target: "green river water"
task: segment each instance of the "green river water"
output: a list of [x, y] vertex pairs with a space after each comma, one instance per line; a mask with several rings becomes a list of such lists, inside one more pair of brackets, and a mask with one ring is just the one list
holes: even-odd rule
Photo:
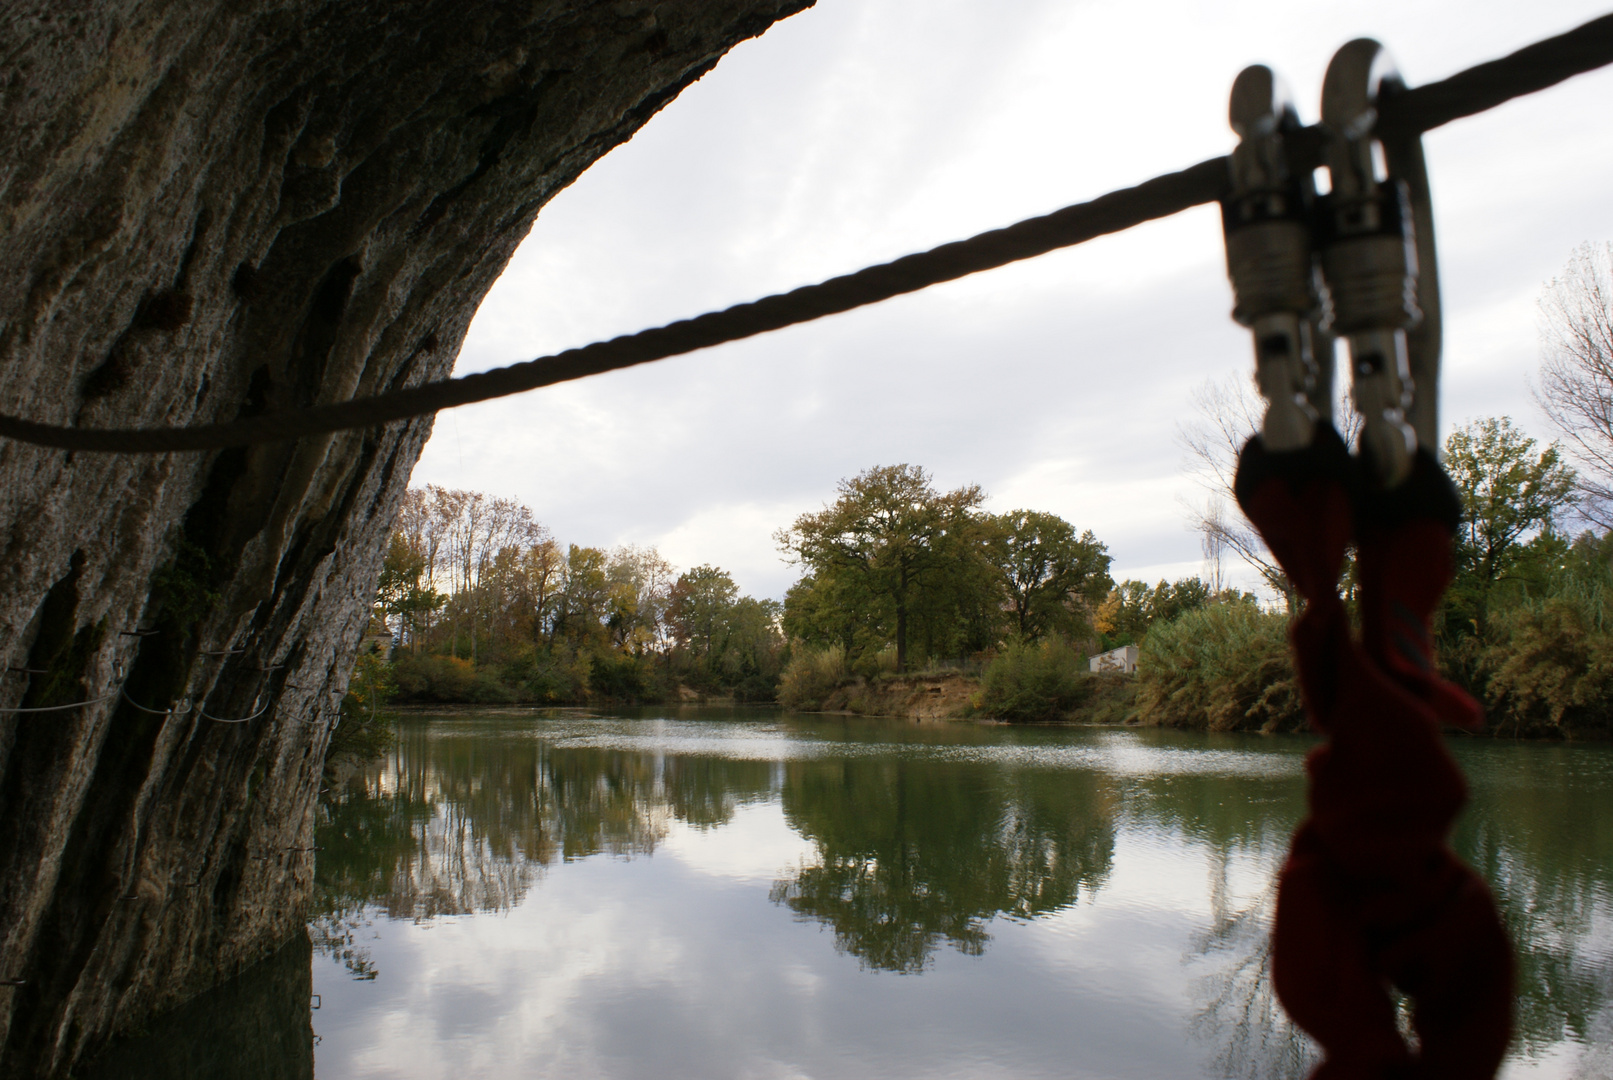
[[[231, 1076], [444, 1080], [448, 1078], [1163, 1078], [1304, 1076], [1314, 1056], [1273, 1000], [1266, 975], [1272, 877], [1304, 806], [1303, 739], [1103, 729], [946, 724], [688, 708], [605, 715], [570, 711], [407, 718], [393, 753], [327, 795], [318, 832], [317, 904], [311, 936], [230, 987], [183, 1010], [177, 1030], [248, 1045]], [[1519, 948], [1518, 1033], [1506, 1077], [1613, 1078], [1613, 748], [1463, 740], [1454, 745], [1474, 790], [1455, 845], [1491, 882]], [[123, 1070], [185, 1054], [192, 1075], [208, 1055], [155, 1030], [169, 1057], [132, 1043], [119, 1049]]]

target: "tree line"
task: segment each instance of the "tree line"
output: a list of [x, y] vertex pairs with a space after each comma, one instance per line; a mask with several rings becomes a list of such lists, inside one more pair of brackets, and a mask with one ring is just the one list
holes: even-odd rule
[[[432, 486], [409, 491], [388, 550], [376, 603], [399, 648], [387, 674], [403, 697], [425, 701], [510, 702], [649, 701], [710, 694], [814, 708], [850, 681], [924, 668], [961, 668], [982, 675], [982, 711], [1017, 719], [1054, 719], [1090, 696], [1085, 656], [1122, 643], [1142, 645], [1141, 672], [1128, 715], [1145, 722], [1225, 729], [1299, 730], [1305, 722], [1285, 638], [1293, 611], [1263, 610], [1254, 595], [1195, 577], [1153, 584], [1113, 580], [1105, 543], [1055, 514], [1037, 511], [986, 512], [978, 485], [944, 491], [921, 466], [877, 466], [840, 482], [835, 500], [774, 534], [780, 552], [803, 571], [782, 602], [743, 596], [729, 573], [709, 564], [679, 572], [653, 548], [563, 546], [517, 501]], [[1583, 499], [1576, 470], [1503, 417], [1479, 419], [1451, 433], [1443, 457], [1466, 507], [1455, 545], [1455, 577], [1435, 624], [1439, 662], [1446, 673], [1487, 703], [1507, 731], [1540, 734], [1606, 726], [1613, 705], [1613, 628], [1601, 614], [1613, 587], [1613, 540], [1592, 530], [1572, 537], [1563, 527]], [[1341, 588], [1354, 603], [1354, 567], [1348, 563]], [[1267, 576], [1280, 595], [1287, 583]]]
[[[743, 596], [729, 573], [709, 564], [679, 572], [652, 548], [563, 546], [517, 501], [430, 486], [407, 493], [383, 570], [376, 608], [401, 643], [390, 674], [403, 695], [429, 700], [502, 701], [654, 700], [693, 692], [771, 701], [810, 707], [847, 680], [942, 666], [982, 672], [985, 707], [1023, 718], [1055, 716], [1081, 698], [1085, 654], [1123, 644], [1142, 645], [1142, 667], [1132, 719], [1218, 728], [1298, 728], [1304, 722], [1285, 642], [1296, 594], [1229, 501], [1236, 452], [1258, 423], [1259, 403], [1241, 381], [1212, 387], [1201, 398], [1203, 417], [1183, 438], [1211, 498], [1192, 520], [1203, 536], [1207, 574], [1169, 582], [1113, 581], [1109, 551], [1091, 532], [1043, 510], [986, 511], [978, 484], [944, 491], [916, 464], [876, 466], [839, 482], [834, 500], [776, 532], [782, 556], [802, 570], [782, 602]], [[1544, 411], [1563, 428], [1569, 446], [1540, 445], [1506, 417], [1476, 419], [1450, 434], [1442, 456], [1466, 508], [1455, 546], [1455, 576], [1435, 623], [1441, 669], [1488, 704], [1501, 727], [1521, 734], [1613, 727], [1613, 626], [1604, 615], [1613, 592], [1613, 406], [1613, 249], [1583, 249], [1547, 292], [1548, 351], [1538, 391]], [[1264, 611], [1252, 593], [1225, 587], [1222, 556], [1240, 556], [1289, 610]], [[1348, 562], [1340, 588], [1354, 602], [1354, 566]]]
[[[1123, 643], [1142, 645], [1141, 673], [1131, 715], [1142, 721], [1214, 728], [1300, 729], [1305, 723], [1285, 640], [1290, 612], [1263, 611], [1254, 595], [1194, 577], [1153, 584], [1113, 580], [1106, 544], [1055, 514], [1039, 511], [986, 512], [978, 485], [942, 490], [921, 466], [877, 466], [840, 482], [836, 499], [774, 534], [780, 553], [803, 571], [782, 602], [742, 595], [730, 573], [706, 564], [679, 572], [653, 548], [564, 546], [518, 501], [432, 486], [408, 492], [385, 561], [375, 605], [399, 645], [387, 676], [405, 699], [488, 703], [670, 700], [693, 693], [814, 708], [849, 681], [942, 666], [981, 673], [983, 710], [1018, 719], [1053, 718], [1076, 706], [1086, 693], [1085, 656]], [[1577, 474], [1554, 444], [1543, 447], [1504, 417], [1475, 420], [1452, 433], [1442, 455], [1466, 508], [1455, 544], [1455, 576], [1435, 624], [1439, 660], [1446, 673], [1488, 703], [1508, 730], [1538, 734], [1606, 725], [1613, 679], [1599, 674], [1613, 656], [1613, 625], [1604, 624], [1602, 600], [1613, 595], [1613, 543], [1593, 530], [1572, 538], [1564, 528], [1583, 498]], [[1279, 596], [1290, 592], [1277, 570], [1251, 560]], [[1354, 603], [1354, 567], [1348, 563], [1341, 588]]]
[[689, 692], [771, 701], [788, 662], [834, 646], [852, 673], [904, 672], [920, 666], [978, 667], [1012, 643], [1056, 642], [1074, 664], [1087, 651], [1140, 639], [1149, 624], [1215, 598], [1197, 578], [1150, 587], [1138, 582], [1114, 583], [1105, 544], [1056, 515], [1035, 510], [985, 513], [978, 485], [942, 491], [922, 467], [903, 464], [871, 468], [840, 483], [836, 500], [775, 534], [781, 553], [804, 570], [782, 602], [742, 595], [729, 572], [707, 564], [679, 572], [652, 547], [563, 545], [517, 500], [430, 485], [406, 493], [380, 575], [376, 617], [397, 642], [386, 689], [407, 699], [491, 703], [503, 701], [664, 700]]
[[785, 654], [777, 601], [743, 596], [729, 573], [707, 564], [680, 573], [652, 547], [626, 545], [611, 549], [560, 543], [519, 501], [430, 485], [407, 492], [381, 572], [376, 609], [398, 644], [391, 675], [403, 697], [427, 700], [573, 702], [595, 697], [640, 701], [675, 694], [679, 686], [768, 700]]

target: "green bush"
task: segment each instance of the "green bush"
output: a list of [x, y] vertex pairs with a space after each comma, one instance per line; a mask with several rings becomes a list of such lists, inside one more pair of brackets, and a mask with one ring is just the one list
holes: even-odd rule
[[1613, 734], [1613, 623], [1610, 619], [1608, 586], [1604, 582], [1566, 577], [1547, 598], [1526, 601], [1492, 619], [1491, 642], [1483, 653], [1483, 671], [1488, 677], [1485, 692], [1492, 725], [1498, 734], [1518, 736], [1554, 735], [1566, 737]]
[[615, 701], [641, 701], [650, 696], [651, 673], [646, 670], [647, 664], [642, 659], [626, 653], [595, 654], [588, 675], [588, 685], [593, 694]]
[[1152, 627], [1140, 651], [1137, 679], [1137, 718], [1143, 723], [1213, 731], [1258, 730], [1266, 732], [1304, 730], [1306, 722], [1288, 645], [1288, 616], [1262, 612], [1254, 604], [1236, 602], [1217, 604], [1187, 612], [1172, 622]]
[[787, 664], [780, 676], [777, 693], [778, 702], [788, 709], [812, 709], [820, 707], [824, 701], [849, 675], [844, 647], [832, 645], [822, 649], [802, 648]]
[[358, 763], [380, 756], [394, 741], [394, 719], [384, 708], [397, 689], [390, 666], [379, 653], [360, 653], [349, 681], [349, 689], [339, 708], [339, 720], [327, 744], [326, 763], [330, 764], [344, 758]]
[[516, 695], [499, 681], [493, 672], [479, 669], [468, 659], [436, 655], [416, 655], [405, 653], [395, 658], [391, 667], [400, 697], [406, 700], [426, 702], [488, 704], [506, 704], [516, 700]]
[[1083, 677], [1091, 690], [1072, 719], [1089, 724], [1117, 724], [1130, 722], [1135, 719], [1136, 676], [1115, 672], [1089, 673]]
[[521, 701], [541, 703], [560, 703], [583, 700], [585, 683], [577, 678], [574, 662], [567, 656], [527, 651], [507, 660], [498, 667], [498, 678], [503, 685], [512, 689]]
[[778, 690], [778, 679], [760, 674], [751, 674], [742, 679], [733, 689], [735, 701], [743, 703], [761, 703], [776, 701]]
[[1038, 643], [1013, 643], [983, 671], [977, 708], [986, 715], [1011, 721], [1030, 722], [1056, 720], [1085, 701], [1094, 689], [1083, 658], [1066, 642], [1055, 636]]

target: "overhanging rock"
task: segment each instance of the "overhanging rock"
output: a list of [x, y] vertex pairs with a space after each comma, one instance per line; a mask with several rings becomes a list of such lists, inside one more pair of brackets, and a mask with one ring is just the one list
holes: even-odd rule
[[[0, 412], [97, 427], [204, 422], [375, 392], [447, 375], [471, 316], [542, 205], [740, 42], [812, 0], [615, 0], [611, 2], [431, 0], [183, 2], [118, 0], [91, 5], [6, 2], [0, 24]], [[0, 1076], [61, 1076], [95, 1043], [239, 969], [297, 932], [312, 871], [312, 823], [322, 757], [368, 608], [394, 509], [430, 428], [430, 419], [246, 451], [142, 457], [62, 453], [0, 440], [0, 660], [0, 708], [40, 708], [126, 693], [78, 709], [0, 715]]]

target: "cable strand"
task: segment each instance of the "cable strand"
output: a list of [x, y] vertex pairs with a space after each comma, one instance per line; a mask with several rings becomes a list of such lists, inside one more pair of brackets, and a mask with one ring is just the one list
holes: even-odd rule
[[[0, 415], [0, 436], [61, 450], [136, 453], [213, 450], [371, 427], [672, 357], [833, 315], [1080, 243], [1223, 198], [1229, 188], [1228, 159], [1223, 156], [1041, 216], [791, 291], [529, 361], [362, 398], [209, 424], [141, 429], [83, 429]], [[1437, 82], [1403, 92], [1383, 102], [1379, 127], [1387, 138], [1420, 133], [1613, 62], [1613, 14]], [[1320, 136], [1313, 130], [1297, 141], [1319, 156]]]
[[23, 714], [32, 714], [65, 711], [102, 703], [118, 696], [116, 692], [100, 697], [72, 703], [59, 705], [38, 707], [22, 707], [0, 708], [0, 714], [6, 715]]

